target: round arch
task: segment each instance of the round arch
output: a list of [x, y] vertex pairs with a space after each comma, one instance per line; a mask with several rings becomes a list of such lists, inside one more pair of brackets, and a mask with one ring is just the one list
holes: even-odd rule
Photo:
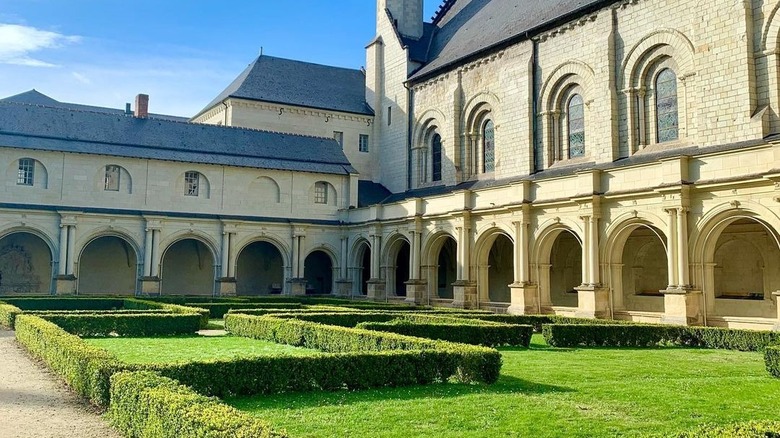
[[423, 267], [423, 276], [427, 280], [429, 296], [444, 299], [454, 299], [454, 293], [452, 284], [457, 280], [457, 240], [454, 235], [449, 231], [439, 230], [434, 233], [429, 235], [424, 242], [421, 254], [421, 263]]
[[0, 295], [13, 294], [43, 295], [50, 294], [53, 289], [53, 266], [54, 254], [53, 247], [42, 231], [31, 228], [20, 227], [4, 230], [0, 237]]
[[334, 270], [337, 268], [334, 262], [335, 258], [333, 252], [324, 245], [309, 251], [304, 261], [304, 277], [306, 281], [306, 294], [330, 294], [333, 290], [333, 286]]
[[507, 303], [511, 301], [509, 286], [514, 280], [514, 240], [511, 233], [499, 226], [493, 226], [480, 234], [475, 245], [474, 258], [475, 266], [477, 266], [477, 284], [480, 301]]
[[260, 236], [251, 236], [243, 239], [234, 246], [239, 249], [233, 254], [231, 254], [232, 260], [232, 266], [237, 266], [239, 256], [246, 248], [255, 243], [260, 243], [264, 242], [273, 246], [281, 255], [285, 270], [289, 266], [290, 254], [287, 247], [282, 240], [274, 236], [265, 234]]
[[392, 294], [396, 296], [406, 296], [405, 282], [409, 279], [410, 269], [411, 246], [407, 237], [400, 233], [395, 233], [388, 238], [384, 251], [384, 258], [383, 256], [386, 279], [386, 290], [388, 294]]
[[371, 246], [368, 240], [361, 236], [352, 244], [350, 255], [350, 272], [353, 283], [353, 294], [358, 295], [367, 295], [368, 291], [368, 282], [371, 277]]
[[124, 233], [118, 231], [104, 232], [93, 233], [81, 247], [76, 268], [77, 276], [77, 290], [79, 294], [118, 295], [134, 295], [137, 289], [138, 275], [138, 269], [141, 263], [139, 250], [131, 237]]
[[555, 68], [545, 81], [540, 92], [540, 101], [546, 104], [542, 107], [552, 111], [556, 106], [555, 102], [559, 101], [561, 92], [571, 83], [575, 83], [581, 86], [586, 96], [592, 96], [595, 73], [589, 65], [583, 62], [575, 60], [570, 60]]
[[253, 239], [240, 248], [236, 255], [235, 265], [236, 291], [237, 295], [261, 295], [282, 293], [285, 279], [286, 260], [281, 250], [271, 239]]
[[161, 255], [161, 288], [162, 294], [184, 295], [213, 295], [215, 286], [216, 264], [216, 252], [209, 241], [194, 233], [180, 235], [177, 239], [169, 239], [170, 243], [165, 248]]
[[572, 293], [572, 288], [581, 284], [582, 276], [582, 251], [583, 239], [575, 225], [557, 219], [546, 225], [541, 230], [535, 237], [532, 260], [536, 263], [531, 267], [537, 279], [540, 289], [541, 307], [549, 311], [553, 306], [572, 307], [577, 307], [577, 295]]
[[694, 47], [690, 40], [683, 34], [675, 29], [666, 28], [664, 29], [659, 29], [647, 35], [631, 48], [621, 66], [621, 74], [618, 82], [621, 89], [632, 86], [636, 86], [634, 82], [640, 79], [639, 71], [644, 63], [642, 61], [651, 51], [660, 46], [668, 45], [672, 48], [679, 71], [678, 77], [684, 77], [694, 72]]

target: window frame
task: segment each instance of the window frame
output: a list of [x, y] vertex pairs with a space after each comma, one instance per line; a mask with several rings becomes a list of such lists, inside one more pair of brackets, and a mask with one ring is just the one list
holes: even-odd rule
[[359, 152], [368, 153], [369, 151], [369, 135], [367, 134], [359, 134], [359, 146], [358, 150]]
[[321, 205], [328, 205], [328, 183], [320, 181], [315, 183], [314, 188], [314, 203]]
[[[680, 140], [680, 134], [679, 105], [678, 79], [677, 74], [671, 66], [660, 65], [658, 72], [653, 79], [653, 100], [655, 121], [655, 137], [656, 143], [665, 143]], [[659, 85], [665, 82], [672, 83], [671, 93], [667, 96], [660, 93], [661, 89]], [[668, 126], [662, 126], [662, 116], [670, 115], [674, 114], [674, 123]], [[670, 105], [673, 109], [661, 112], [662, 101], [668, 101]], [[673, 132], [672, 136], [662, 138], [662, 132]], [[668, 79], [664, 78], [662, 83], [662, 76], [666, 74], [671, 75]]]
[[[496, 152], [495, 129], [495, 123], [492, 118], [488, 117], [483, 122], [481, 127], [482, 157], [482, 173], [491, 173], [495, 172], [495, 156]], [[488, 144], [490, 147], [490, 161], [488, 161]], [[488, 131], [488, 125], [490, 125], [490, 131]], [[490, 138], [488, 138], [488, 132], [490, 132]]]
[[435, 132], [431, 138], [431, 182], [438, 182], [442, 181], [442, 155], [443, 157], [442, 142], [441, 135]]
[[17, 183], [18, 186], [26, 186], [30, 187], [34, 186], [35, 178], [35, 174], [36, 160], [31, 158], [21, 158], [18, 160]]
[[[122, 167], [117, 165], [105, 165], [104, 182], [104, 191], [111, 191], [116, 192], [120, 191], [121, 185], [121, 179]], [[116, 170], [116, 175], [115, 188], [113, 188], [109, 185], [110, 179], [109, 180], [110, 170]]]
[[[586, 130], [585, 123], [586, 119], [585, 114], [585, 102], [583, 96], [576, 89], [572, 89], [567, 99], [566, 104], [565, 120], [566, 126], [566, 135], [567, 155], [569, 159], [582, 157], [586, 156]], [[575, 155], [572, 148], [572, 136], [576, 133], [581, 133], [582, 137], [581, 152], [579, 152]], [[579, 103], [576, 104], [581, 108], [581, 116], [575, 119], [572, 118], [572, 110], [575, 99], [579, 99]], [[572, 120], [577, 120], [581, 121], [581, 129], [573, 133], [572, 128]]]
[[200, 184], [201, 176], [200, 172], [194, 171], [186, 171], [184, 177], [184, 195], [191, 197], [199, 197], [200, 193]]
[[343, 149], [344, 145], [344, 132], [342, 131], [333, 131], [333, 135], [334, 139], [338, 142], [342, 149]]

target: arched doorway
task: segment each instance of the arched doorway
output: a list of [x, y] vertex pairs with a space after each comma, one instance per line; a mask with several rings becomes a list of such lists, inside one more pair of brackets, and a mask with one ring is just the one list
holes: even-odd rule
[[447, 236], [438, 253], [435, 279], [436, 297], [443, 299], [454, 299], [453, 287], [453, 283], [457, 281], [457, 242], [451, 237]]
[[558, 233], [550, 251], [549, 290], [549, 298], [552, 306], [569, 307], [578, 307], [578, 292], [574, 289], [582, 284], [582, 245], [572, 232], [567, 230]]
[[162, 262], [161, 277], [163, 294], [183, 295], [213, 295], [215, 279], [214, 262], [214, 257], [208, 246], [199, 240], [188, 238], [176, 242], [170, 245], [165, 252]]
[[749, 317], [776, 318], [776, 304], [772, 301], [771, 292], [780, 288], [780, 253], [776, 232], [764, 223], [752, 218], [739, 218], [728, 223], [717, 237], [710, 260], [705, 266], [711, 267], [705, 282], [707, 288], [708, 314], [718, 317]]
[[306, 257], [304, 264], [304, 277], [306, 281], [306, 294], [329, 294], [332, 292], [333, 278], [333, 264], [330, 256], [325, 251], [315, 250]]
[[136, 290], [138, 272], [137, 267], [137, 253], [130, 243], [122, 238], [114, 236], [103, 236], [95, 239], [88, 243], [81, 252], [78, 267], [78, 294], [123, 295], [133, 295]]
[[0, 295], [19, 294], [39, 295], [51, 293], [52, 277], [52, 254], [51, 249], [43, 239], [34, 234], [26, 232], [17, 232], [6, 235], [0, 240]]
[[514, 243], [504, 234], [500, 232], [495, 238], [488, 254], [487, 284], [488, 298], [490, 302], [501, 303], [509, 303], [511, 300], [511, 294], [509, 286], [514, 280], [514, 266], [513, 253]]
[[401, 297], [406, 296], [406, 283], [409, 279], [410, 273], [410, 245], [404, 238], [398, 238], [389, 247], [386, 271], [387, 277], [386, 289], [388, 294]]
[[669, 285], [668, 258], [665, 244], [666, 238], [660, 230], [649, 225], [640, 225], [633, 228], [623, 243], [622, 248], [615, 248], [619, 258], [614, 260], [610, 269], [620, 271], [614, 273], [620, 275], [612, 277], [620, 283], [614, 285], [614, 300], [615, 310], [650, 312], [660, 313], [664, 311], [664, 299], [661, 291], [666, 289]]
[[353, 264], [353, 280], [355, 285], [353, 290], [355, 294], [367, 295], [368, 291], [368, 282], [371, 277], [371, 249], [367, 241], [362, 241], [357, 246], [354, 253], [355, 260]]
[[284, 281], [284, 267], [283, 256], [277, 247], [270, 242], [258, 241], [250, 244], [243, 248], [238, 256], [236, 264], [236, 295], [255, 295], [278, 294], [282, 292]]

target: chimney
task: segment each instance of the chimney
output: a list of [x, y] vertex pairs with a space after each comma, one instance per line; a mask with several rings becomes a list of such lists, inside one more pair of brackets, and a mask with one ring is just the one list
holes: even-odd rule
[[148, 114], [149, 96], [145, 94], [137, 94], [135, 101], [135, 118], [148, 118]]

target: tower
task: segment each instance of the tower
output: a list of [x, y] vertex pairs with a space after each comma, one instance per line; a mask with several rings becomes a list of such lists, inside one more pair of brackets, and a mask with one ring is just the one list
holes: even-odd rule
[[377, 20], [378, 24], [383, 16], [388, 10], [394, 21], [395, 26], [399, 33], [404, 36], [415, 39], [420, 39], [423, 35], [423, 0], [377, 0]]

